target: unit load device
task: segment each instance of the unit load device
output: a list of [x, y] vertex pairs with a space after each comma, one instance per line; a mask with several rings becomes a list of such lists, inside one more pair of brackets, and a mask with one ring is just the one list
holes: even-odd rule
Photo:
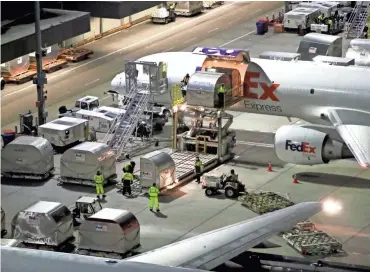
[[107, 133], [111, 127], [115, 124], [115, 118], [113, 117], [108, 116], [107, 114], [96, 111], [83, 110], [79, 110], [76, 114], [76, 118], [84, 119], [89, 121], [89, 127], [93, 129], [97, 132]]
[[59, 248], [74, 239], [73, 232], [74, 232], [71, 212], [65, 205], [56, 202], [40, 201], [25, 209], [17, 213], [12, 220], [11, 238], [22, 241], [26, 245], [36, 245]]
[[316, 8], [297, 8], [291, 11], [290, 11], [284, 15], [284, 20], [283, 24], [285, 29], [297, 29], [300, 27], [305, 30], [310, 29], [310, 25], [315, 22], [316, 18], [320, 15], [320, 10]]
[[128, 211], [117, 209], [105, 208], [83, 221], [79, 228], [77, 242], [77, 248], [76, 253], [84, 255], [88, 255], [104, 257], [122, 258], [133, 252], [137, 248], [140, 246], [140, 225], [134, 214]]
[[104, 185], [113, 180], [117, 177], [114, 152], [110, 150], [109, 146], [105, 144], [96, 142], [84, 142], [64, 152], [60, 160], [60, 176], [58, 180], [61, 184], [66, 183], [78, 184], [91, 186], [95, 186], [94, 177], [98, 170], [104, 176]]
[[81, 141], [87, 141], [89, 137], [89, 129], [88, 120], [81, 119], [69, 117], [64, 117], [55, 120], [45, 124], [38, 127], [38, 132], [42, 137], [46, 139], [56, 148], [66, 147]]
[[40, 137], [24, 136], [20, 136], [5, 146], [1, 153], [1, 173], [3, 178], [40, 179], [48, 179], [54, 170], [54, 151], [52, 146], [48, 140]]

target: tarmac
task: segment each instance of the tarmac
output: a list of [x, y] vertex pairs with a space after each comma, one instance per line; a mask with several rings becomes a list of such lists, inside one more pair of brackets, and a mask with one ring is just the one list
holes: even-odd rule
[[[345, 257], [330, 257], [337, 262], [370, 265], [370, 213], [366, 212], [370, 207], [370, 171], [361, 169], [355, 160], [346, 160], [331, 162], [327, 165], [309, 166], [300, 166], [282, 163], [276, 156], [274, 149], [274, 133], [282, 125], [305, 122], [298, 119], [289, 120], [285, 118], [233, 112], [234, 122], [231, 128], [237, 130], [237, 148], [233, 151], [237, 154], [233, 160], [219, 168], [218, 172], [227, 172], [232, 168], [238, 173], [241, 180], [248, 188], [288, 193], [294, 202], [317, 201], [328, 197], [337, 199], [343, 204], [343, 209], [339, 215], [331, 217], [322, 213], [316, 215], [312, 219], [319, 228], [341, 242], [347, 254]], [[141, 225], [142, 251], [149, 250], [198, 234], [254, 217], [256, 214], [243, 207], [239, 202], [218, 196], [207, 199], [199, 184], [192, 182], [181, 187], [167, 192], [160, 198], [161, 214], [151, 213], [148, 209], [148, 199], [142, 196], [128, 198], [118, 194], [115, 187], [106, 188], [108, 202], [102, 203], [104, 207], [127, 209], [136, 215]], [[201, 22], [198, 27], [208, 27], [210, 32], [200, 38], [200, 34], [208, 31], [194, 31], [195, 40], [185, 43], [184, 39], [179, 42], [173, 36], [173, 44], [158, 42], [160, 46], [144, 47], [140, 55], [133, 49], [124, 56], [135, 57], [161, 51], [190, 51], [196, 46], [213, 46], [235, 48], [249, 48], [252, 57], [256, 57], [261, 53], [267, 51], [276, 51], [295, 52], [302, 37], [291, 33], [273, 34], [271, 31], [263, 36], [255, 36], [255, 17], [273, 13], [269, 9], [253, 8], [256, 14], [245, 19], [242, 12], [251, 8], [242, 6], [239, 13], [230, 16], [235, 10], [222, 11], [227, 15], [218, 26]], [[10, 230], [10, 220], [20, 210], [39, 200], [58, 201], [68, 206], [72, 205], [80, 195], [94, 195], [94, 188], [75, 186], [58, 186], [56, 179], [59, 173], [59, 165], [60, 155], [55, 155], [56, 170], [54, 178], [44, 183], [24, 182], [16, 184], [3, 182], [1, 188], [2, 205], [7, 217], [7, 229]], [[108, 61], [103, 64], [83, 67], [83, 73], [75, 73], [50, 80], [53, 92], [67, 91], [63, 98], [54, 95], [52, 105], [48, 106], [51, 121], [56, 115], [57, 109], [62, 104], [72, 104], [76, 98], [86, 95], [96, 95], [104, 99], [102, 105], [112, 105], [110, 98], [102, 93], [108, 89], [110, 81], [115, 74], [124, 70], [115, 62], [124, 58], [118, 53], [120, 58], [108, 60], [113, 64], [107, 75], [98, 78], [99, 70], [109, 67]], [[282, 238], [275, 236], [269, 241], [282, 246], [278, 248], [262, 249], [251, 249], [253, 251], [294, 256], [300, 256], [295, 250], [288, 246]], [[102, 41], [111, 47], [121, 46], [121, 33]], [[156, 136], [168, 139], [170, 133], [170, 121], [162, 133]], [[143, 27], [143, 35], [153, 28], [145, 24], [130, 31], [138, 31]], [[15, 106], [14, 101], [2, 107], [2, 112]], [[120, 178], [124, 162], [117, 164], [117, 173]], [[169, 97], [161, 96], [157, 101], [169, 104]], [[103, 43], [94, 43], [90, 47], [100, 54], [97, 49]], [[292, 177], [296, 173], [300, 184], [292, 184]], [[267, 172], [268, 161], [272, 164], [274, 172]], [[70, 81], [76, 80], [78, 87], [75, 92]], [[14, 117], [5, 127], [15, 127]], [[97, 79], [96, 84], [84, 85]], [[163, 26], [163, 31], [172, 26]], [[22, 91], [14, 96], [23, 96]], [[163, 148], [166, 143], [159, 143]], [[185, 36], [190, 40], [193, 36]], [[137, 156], [134, 161], [140, 161]], [[12, 94], [8, 98], [14, 98]]]

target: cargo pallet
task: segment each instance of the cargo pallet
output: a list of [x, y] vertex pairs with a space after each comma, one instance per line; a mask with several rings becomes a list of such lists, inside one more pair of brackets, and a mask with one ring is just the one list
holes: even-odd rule
[[114, 259], [123, 259], [140, 254], [141, 253], [136, 251], [142, 246], [140, 245], [136, 246], [136, 247], [124, 254], [120, 253], [110, 252], [99, 251], [88, 249], [86, 249], [76, 248], [74, 252], [73, 253], [81, 255], [98, 257]]
[[[67, 61], [65, 60], [55, 60], [43, 65], [42, 70], [47, 73], [51, 73], [61, 69], [65, 67], [67, 65]], [[32, 70], [36, 70], [37, 68], [36, 64], [35, 63], [31, 63], [30, 68]]]
[[242, 205], [255, 212], [261, 215], [270, 212], [284, 208], [294, 205], [293, 202], [283, 197], [276, 193], [272, 192], [255, 192], [251, 193], [248, 193], [245, 195], [239, 197], [238, 199], [242, 204]]
[[342, 248], [342, 244], [327, 234], [323, 232], [318, 230], [310, 231], [302, 231], [294, 229], [284, 234], [283, 233], [283, 237], [287, 242], [287, 243], [301, 254], [304, 255], [319, 256], [335, 254], [343, 252]]
[[51, 177], [53, 172], [55, 171], [55, 168], [53, 168], [48, 171], [48, 172], [41, 174], [24, 173], [8, 172], [2, 172], [1, 174], [2, 178], [9, 179], [22, 179], [41, 180], [45, 180]]
[[[76, 184], [88, 186], [95, 187], [95, 182], [92, 180], [83, 179], [79, 179], [68, 177], [63, 177], [61, 176], [57, 178], [58, 184], [56, 185], [60, 186], [64, 184]], [[105, 181], [104, 186], [107, 185], [109, 185], [115, 182], [116, 177], [117, 179], [117, 174], [116, 174], [109, 176]]]
[[70, 48], [72, 49], [67, 49], [63, 51], [59, 54], [59, 58], [62, 59], [73, 62], [78, 62], [84, 60], [86, 60], [93, 52], [92, 50], [81, 48]]
[[8, 83], [22, 84], [31, 80], [32, 80], [37, 73], [36, 71], [32, 70], [28, 70], [26, 71], [16, 75], [11, 75], [4, 73], [2, 73], [2, 76], [7, 84]]
[[33, 243], [32, 241], [23, 241], [22, 243], [25, 248], [41, 250], [48, 251], [53, 251], [57, 252], [70, 253], [74, 252], [75, 248], [74, 241], [75, 243], [75, 237], [73, 236], [61, 244], [57, 245], [55, 245], [44, 243], [44, 244], [40, 242]]

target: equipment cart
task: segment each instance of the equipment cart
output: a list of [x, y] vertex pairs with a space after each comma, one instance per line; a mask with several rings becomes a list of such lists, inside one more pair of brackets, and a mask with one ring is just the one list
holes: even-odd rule
[[230, 175], [222, 174], [221, 176], [213, 174], [204, 174], [202, 185], [205, 190], [205, 194], [209, 197], [223, 192], [227, 198], [234, 198], [246, 193], [245, 185], [241, 183], [238, 179], [233, 179]]

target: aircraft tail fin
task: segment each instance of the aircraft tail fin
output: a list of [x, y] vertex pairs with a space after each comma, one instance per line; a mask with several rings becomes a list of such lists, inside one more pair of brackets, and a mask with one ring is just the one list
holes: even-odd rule
[[[250, 78], [254, 78], [258, 79], [259, 82], [269, 84], [267, 85], [271, 85], [273, 83], [267, 75], [266, 73], [260, 65], [255, 62], [249, 62], [248, 65], [246, 73], [244, 82], [248, 82], [250, 79]], [[248, 78], [249, 76], [249, 80], [247, 80]]]

